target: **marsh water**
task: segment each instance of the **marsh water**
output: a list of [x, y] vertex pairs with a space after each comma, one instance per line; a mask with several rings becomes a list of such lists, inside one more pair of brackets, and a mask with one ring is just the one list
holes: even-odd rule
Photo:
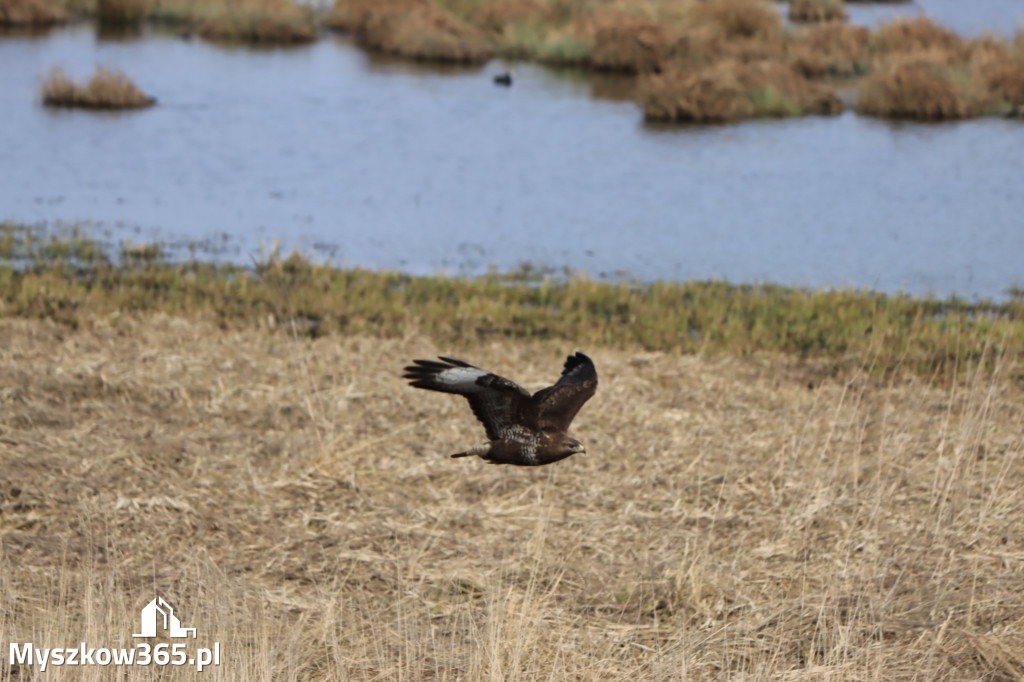
[[[933, 125], [891, 123], [857, 116], [750, 122], [725, 126], [646, 126], [624, 80], [516, 64], [513, 88], [495, 88], [490, 79], [507, 66], [496, 61], [477, 69], [437, 69], [371, 56], [335, 35], [301, 48], [266, 50], [225, 47], [156, 32], [120, 39], [101, 39], [91, 25], [79, 24], [36, 37], [0, 36], [0, 219], [26, 223], [44, 232], [75, 224], [109, 244], [160, 241], [174, 258], [198, 257], [250, 263], [272, 242], [342, 265], [429, 273], [473, 274], [530, 263], [605, 277], [682, 280], [711, 278], [808, 286], [838, 286], [1002, 299], [1008, 287], [1024, 285], [1024, 122], [995, 119]], [[121, 69], [160, 103], [149, 110], [119, 113], [47, 110], [39, 102], [40, 83], [54, 65], [83, 80], [98, 63]], [[938, 0], [925, 6], [930, 15], [965, 33], [1012, 31], [1024, 10], [1021, 0]], [[917, 11], [915, 6], [852, 7], [854, 21], [868, 22]]]

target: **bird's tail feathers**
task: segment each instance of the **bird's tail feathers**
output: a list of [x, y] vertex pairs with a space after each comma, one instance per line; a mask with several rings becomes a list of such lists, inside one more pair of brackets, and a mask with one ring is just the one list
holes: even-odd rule
[[483, 457], [491, 450], [491, 443], [486, 443], [484, 444], [473, 447], [468, 450], [458, 453], [452, 454], [450, 458], [459, 458], [477, 455]]

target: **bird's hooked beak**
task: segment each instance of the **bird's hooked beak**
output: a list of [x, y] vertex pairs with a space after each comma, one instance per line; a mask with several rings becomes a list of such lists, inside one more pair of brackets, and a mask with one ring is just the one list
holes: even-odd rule
[[586, 454], [586, 447], [582, 443], [578, 443], [573, 445], [571, 449], [574, 453], [581, 454]]

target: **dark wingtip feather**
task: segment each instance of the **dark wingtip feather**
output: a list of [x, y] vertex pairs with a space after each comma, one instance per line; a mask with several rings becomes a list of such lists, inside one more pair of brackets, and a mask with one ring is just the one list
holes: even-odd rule
[[564, 365], [563, 371], [559, 380], [556, 385], [561, 384], [581, 382], [597, 379], [596, 369], [592, 361], [588, 356], [581, 352], [577, 352], [573, 355], [569, 355]]
[[440, 360], [441, 360], [451, 365], [459, 367], [467, 368], [474, 367], [468, 363], [464, 361], [448, 357], [442, 356], [438, 356]]
[[412, 386], [420, 388], [437, 388], [431, 380], [436, 375], [446, 370], [456, 367], [472, 368], [473, 366], [463, 361], [439, 355], [440, 362], [434, 360], [414, 359], [413, 364], [404, 367], [403, 378], [411, 381]]
[[568, 372], [577, 366], [584, 364], [594, 364], [588, 356], [581, 352], [578, 351], [573, 355], [568, 356], [564, 366], [564, 371]]

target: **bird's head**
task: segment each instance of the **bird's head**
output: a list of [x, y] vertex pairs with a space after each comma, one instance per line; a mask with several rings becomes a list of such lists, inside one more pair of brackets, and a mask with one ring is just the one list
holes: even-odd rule
[[585, 454], [586, 450], [585, 446], [579, 441], [573, 438], [567, 437], [566, 438], [563, 444], [569, 455], [580, 453]]

